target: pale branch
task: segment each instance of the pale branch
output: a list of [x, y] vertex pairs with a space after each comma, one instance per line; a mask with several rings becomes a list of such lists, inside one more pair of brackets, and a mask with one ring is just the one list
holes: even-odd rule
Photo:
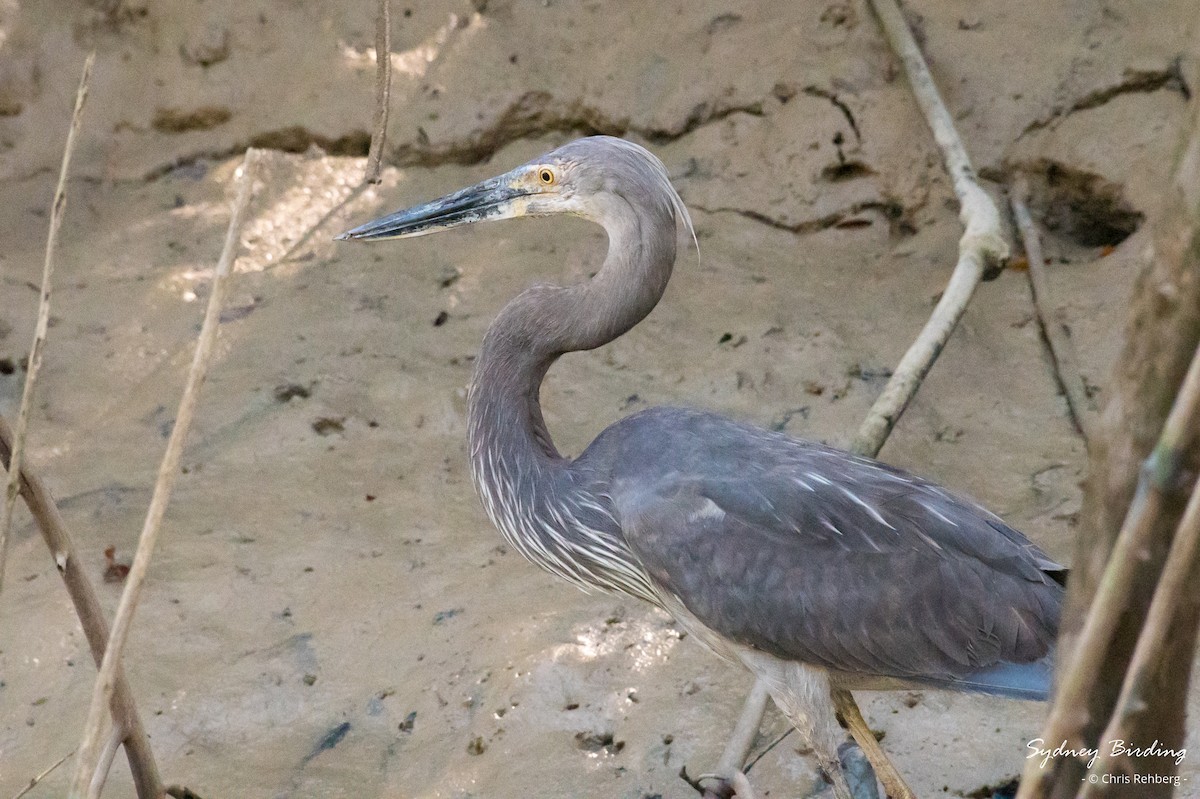
[[[109, 635], [109, 628], [96, 593], [78, 557], [71, 537], [48, 489], [38, 475], [26, 465], [20, 469], [21, 477], [20, 492], [42, 535], [67, 590], [89, 646], [95, 665], [100, 665]], [[137, 795], [141, 799], [159, 799], [163, 789], [146, 733], [123, 669], [117, 669], [111, 707], [114, 719], [127, 733], [124, 743]], [[0, 416], [0, 460], [9, 469], [13, 435], [8, 423]]]
[[389, 113], [392, 74], [391, 61], [391, 41], [390, 0], [378, 0], [375, 40], [376, 64], [376, 105], [372, 138], [370, 144], [364, 182], [374, 184], [379, 182], [386, 137]]
[[716, 767], [716, 773], [720, 778], [727, 779], [733, 775], [742, 772], [747, 755], [757, 736], [766, 709], [769, 693], [766, 683], [756, 677], [753, 685], [734, 730]]
[[[1131, 740], [1132, 720], [1151, 706], [1145, 693], [1163, 659], [1168, 634], [1176, 627], [1176, 611], [1198, 578], [1200, 563], [1196, 556], [1200, 550], [1200, 485], [1193, 485], [1191, 496], [1174, 537], [1147, 616], [1125, 676], [1115, 710], [1100, 741]], [[1102, 788], [1103, 775], [1111, 773], [1114, 759], [1112, 747], [1101, 747], [1091, 773], [1102, 777], [1097, 782], [1085, 784], [1079, 799], [1086, 799], [1098, 795], [1095, 789]], [[1200, 364], [1200, 349], [1193, 362]]]
[[96, 769], [93, 774], [87, 793], [88, 799], [99, 799], [102, 792], [124, 734], [118, 722], [114, 723], [105, 742], [104, 748], [101, 752]]
[[95, 58], [94, 50], [86, 59], [78, 88], [50, 212], [50, 220], [44, 256], [43, 271], [37, 319], [29, 356], [12, 448], [11, 461], [14, 465], [8, 473], [2, 513], [0, 517], [0, 587], [2, 589], [12, 516], [19, 490], [20, 468], [23, 461], [28, 420], [49, 325], [54, 255], [65, 208], [65, 195], [67, 179], [76, 136], [82, 122], [82, 113], [89, 89], [91, 73]]
[[44, 779], [66, 761], [76, 750], [72, 750], [64, 755], [55, 762], [40, 773], [30, 779], [29, 783], [27, 784], [12, 797], [12, 799], [20, 799], [40, 783]]
[[863, 716], [851, 692], [840, 688], [833, 688], [831, 692], [835, 708], [841, 715], [852, 735], [871, 765], [879, 781], [883, 784], [888, 799], [916, 799], [915, 794], [883, 750]]
[[241, 183], [233, 208], [223, 250], [213, 275], [209, 300], [194, 355], [175, 420], [158, 473], [149, 508], [116, 614], [109, 642], [95, 684], [70, 795], [72, 799], [81, 799], [96, 769], [99, 743], [103, 729], [104, 713], [114, 689], [114, 676], [119, 665], [167, 506], [178, 474], [183, 445], [190, 427], [215, 344], [220, 323], [220, 311], [235, 256], [243, 218], [252, 192], [258, 158], [257, 150], [249, 149], [239, 170]]
[[[1075, 718], [1100, 674], [1111, 639], [1132, 590], [1136, 568], [1162, 513], [1166, 493], [1176, 489], [1185, 448], [1191, 446], [1200, 426], [1200, 359], [1200, 355], [1193, 360], [1164, 426], [1157, 446], [1143, 466], [1134, 500], [1131, 504], [1081, 631], [1062, 670], [1062, 677], [1042, 736], [1046, 741], [1074, 740]], [[1020, 797], [1041, 796], [1042, 782], [1052, 779], [1052, 773], [1039, 767], [1034, 760], [1026, 766]]]
[[915, 40], [894, 0], [872, 0], [872, 4], [887, 39], [902, 61], [914, 94], [940, 149], [960, 205], [960, 217], [965, 229], [959, 243], [959, 255], [950, 279], [931, 317], [901, 360], [887, 385], [872, 407], [852, 442], [851, 451], [872, 456], [878, 453], [891, 430], [913, 397], [962, 316], [987, 266], [1007, 259], [1008, 253], [998, 210], [988, 194], [979, 184], [967, 154]]
[[1013, 184], [1010, 198], [1014, 219], [1024, 245], [1028, 263], [1028, 275], [1034, 308], [1044, 337], [1048, 345], [1055, 374], [1064, 391], [1072, 421], [1084, 440], [1085, 445], [1094, 439], [1095, 431], [1095, 408], [1087, 392], [1078, 363], [1074, 347], [1067, 328], [1052, 315], [1051, 306], [1039, 233], [1030, 213], [1027, 203], [1029, 188], [1027, 179], [1021, 175]]

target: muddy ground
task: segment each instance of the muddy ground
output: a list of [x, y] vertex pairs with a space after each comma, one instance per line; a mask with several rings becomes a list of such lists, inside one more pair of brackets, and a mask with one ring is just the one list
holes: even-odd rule
[[[102, 582], [107, 546], [130, 558], [176, 406], [229, 215], [234, 170], [245, 145], [273, 148], [259, 174], [219, 344], [128, 652], [127, 667], [165, 777], [206, 797], [692, 797], [677, 772], [713, 766], [750, 681], [679, 634], [665, 616], [631, 600], [577, 593], [508, 552], [481, 512], [466, 475], [464, 401], [473, 358], [486, 326], [506, 300], [536, 279], [584, 280], [604, 256], [604, 234], [578, 220], [523, 221], [373, 247], [334, 245], [331, 236], [374, 215], [477, 181], [587, 132], [626, 135], [660, 154], [694, 215], [701, 256], [687, 252], [660, 308], [623, 340], [556, 365], [543, 392], [547, 419], [564, 452], [577, 452], [608, 422], [660, 402], [704, 406], [803, 436], [845, 445], [946, 281], [960, 236], [955, 205], [935, 147], [869, 11], [861, 2], [395, 1], [390, 163], [381, 186], [359, 191], [373, 108], [373, 4], [266, 0], [72, 2], [5, 0], [0, 18], [0, 412], [14, 415], [35, 315], [48, 208], [79, 70], [90, 48], [99, 55], [70, 185], [47, 356], [38, 387], [28, 458], [53, 488], [107, 607], [115, 606], [121, 586]], [[1074, 334], [1086, 380], [1102, 401], [1126, 301], [1195, 72], [1194, 2], [912, 2], [906, 6], [974, 159], [998, 197], [1018, 170], [1033, 178], [1057, 310]], [[980, 499], [1063, 561], [1070, 560], [1085, 459], [1033, 319], [1026, 274], [1011, 268], [983, 287], [882, 457]], [[0, 797], [76, 746], [95, 670], [50, 557], [22, 510], [0, 605]], [[869, 720], [921, 796], [972, 796], [1017, 774], [1044, 709], [1036, 704], [929, 693], [862, 695]], [[822, 786], [812, 761], [789, 737], [750, 773], [764, 797], [807, 797]], [[29, 795], [62, 796], [70, 771], [62, 768]], [[107, 796], [130, 795], [127, 767], [119, 760]], [[1196, 795], [1196, 754], [1184, 760], [1185, 795]], [[785, 727], [772, 713], [763, 741]]]

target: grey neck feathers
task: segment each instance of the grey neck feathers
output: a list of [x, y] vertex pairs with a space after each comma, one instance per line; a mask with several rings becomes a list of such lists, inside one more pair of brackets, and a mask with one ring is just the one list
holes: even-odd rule
[[619, 337], [645, 318], [663, 296], [676, 255], [676, 221], [670, 201], [641, 200], [636, 203], [609, 193], [592, 218], [607, 229], [610, 249], [601, 270], [588, 282], [567, 287], [536, 286], [525, 291], [506, 306], [488, 330], [476, 368], [470, 397], [469, 428], [473, 462], [484, 448], [495, 451], [501, 458], [531, 454], [538, 463], [561, 461], [545, 425], [539, 402], [539, 388], [551, 364], [564, 353], [596, 348]]

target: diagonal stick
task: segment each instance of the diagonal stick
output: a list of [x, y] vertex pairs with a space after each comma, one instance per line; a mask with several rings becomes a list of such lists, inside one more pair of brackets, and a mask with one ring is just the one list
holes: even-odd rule
[[[21, 470], [20, 492], [39, 528], [65, 586], [88, 643], [95, 665], [99, 667], [109, 635], [109, 628], [97, 595], [78, 557], [71, 537], [48, 489], [38, 475], [25, 465]], [[158, 799], [162, 793], [162, 786], [151, 748], [123, 669], [117, 668], [111, 708], [115, 720], [126, 733], [124, 745], [138, 799]], [[7, 465], [11, 454], [12, 432], [4, 418], [0, 415], [0, 465]]]
[[[1140, 553], [1146, 550], [1163, 512], [1164, 495], [1176, 487], [1184, 453], [1200, 433], [1200, 354], [1198, 350], [1181, 385], [1154, 450], [1143, 464], [1136, 492], [1113, 547], [1076, 642], [1060, 665], [1060, 680], [1042, 735], [1045, 741], [1065, 741], [1072, 746], [1085, 745], [1077, 739], [1077, 716], [1099, 677], [1123, 608], [1127, 605], [1133, 589]], [[1053, 770], [1039, 768], [1037, 758], [1027, 761], [1018, 796], [1022, 799], [1043, 796], [1053, 780]], [[1158, 599], [1157, 590], [1150, 610]], [[1164, 571], [1172, 562], [1167, 559]], [[1176, 555], [1173, 542], [1171, 556]]]
[[177, 475], [184, 442], [191, 423], [219, 329], [221, 305], [236, 252], [239, 233], [251, 193], [258, 156], [257, 150], [248, 149], [240, 171], [242, 182], [234, 203], [223, 250], [213, 276], [210, 297], [176, 418], [159, 471], [138, 546], [115, 617], [111, 634], [95, 684], [70, 794], [71, 799], [82, 799], [96, 769], [99, 755], [97, 750], [104, 725], [104, 713], [113, 693], [115, 677], [164, 516]]
[[85, 61], [63, 154], [58, 181], [53, 198], [44, 261], [38, 315], [29, 357], [11, 453], [11, 466], [8, 473], [2, 513], [0, 517], [0, 588], [2, 588], [12, 515], [19, 490], [21, 465], [23, 460], [29, 412], [32, 404], [34, 388], [42, 360], [42, 353], [47, 335], [55, 249], [65, 207], [66, 182], [77, 131], [80, 127], [84, 105], [87, 97], [95, 54], [94, 50]]
[[[1200, 485], [1194, 485], [1190, 499], [1176, 532], [1142, 630], [1137, 642], [1112, 716], [1100, 741], [1131, 741], [1130, 728], [1135, 718], [1149, 707], [1146, 695], [1155, 671], [1161, 664], [1165, 645], [1175, 619], [1176, 611], [1194, 585], [1198, 565], [1197, 554], [1200, 549]], [[1086, 783], [1080, 794], [1080, 799], [1091, 799], [1098, 795], [1097, 790], [1108, 783], [1104, 776], [1113, 773], [1113, 746], [1101, 747], [1096, 761], [1089, 773], [1100, 777], [1097, 781]], [[1200, 350], [1196, 358], [1200, 362]]]
[[1040, 238], [1027, 204], [1029, 186], [1026, 178], [1021, 175], [1011, 187], [1011, 204], [1014, 218], [1024, 244], [1028, 263], [1028, 274], [1033, 302], [1042, 332], [1049, 348], [1055, 374], [1063, 390], [1073, 422], [1087, 446], [1095, 438], [1095, 409], [1088, 395], [1078, 364], [1074, 348], [1065, 325], [1052, 318], [1049, 309], [1048, 288]]
[[38, 774], [30, 779], [29, 783], [14, 795], [11, 799], [20, 799], [24, 796], [51, 773], [64, 763], [67, 759], [73, 755], [75, 750], [72, 750], [60, 758], [54, 763]]

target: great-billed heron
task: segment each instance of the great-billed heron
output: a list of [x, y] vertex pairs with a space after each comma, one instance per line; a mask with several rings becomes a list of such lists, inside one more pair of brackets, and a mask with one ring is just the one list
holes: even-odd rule
[[719, 654], [752, 670], [811, 747], [840, 799], [850, 795], [836, 755], [841, 735], [828, 697], [832, 686], [854, 689], [932, 687], [1036, 700], [1047, 696], [1051, 656], [1063, 595], [1063, 569], [1018, 531], [978, 505], [898, 468], [699, 410], [663, 406], [636, 413], [606, 428], [577, 459], [560, 456], [543, 420], [538, 391], [547, 371], [562, 354], [604, 346], [637, 325], [659, 302], [673, 269], [679, 224], [691, 232], [691, 220], [662, 163], [644, 147], [601, 135], [574, 141], [530, 163], [432, 202], [380, 218], [337, 237], [365, 241], [419, 236], [485, 220], [558, 214], [578, 215], [604, 226], [609, 238], [608, 256], [595, 276], [580, 285], [529, 287], [504, 308], [486, 333], [469, 396], [469, 465], [486, 513], [508, 542], [531, 561], [577, 586], [639, 597], [667, 611], [688, 632]]

